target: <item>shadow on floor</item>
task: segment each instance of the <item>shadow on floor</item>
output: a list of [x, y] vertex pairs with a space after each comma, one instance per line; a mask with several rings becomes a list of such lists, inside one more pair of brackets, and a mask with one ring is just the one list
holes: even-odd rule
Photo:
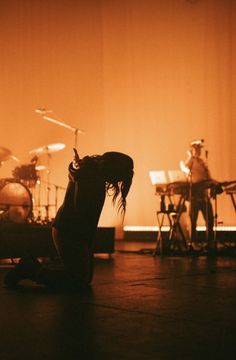
[[3, 285], [3, 278], [11, 264], [1, 265], [0, 271], [1, 321], [1, 338], [0, 359], [63, 359], [68, 360], [73, 359], [148, 359], [152, 360], [173, 359], [221, 359], [232, 360], [236, 358], [235, 336], [236, 332], [236, 299], [235, 295], [236, 279], [236, 258], [223, 256], [212, 258], [206, 256], [164, 257], [154, 257], [148, 252], [138, 253], [138, 248], [145, 248], [139, 243], [131, 249], [120, 245], [112, 257], [95, 257], [95, 275], [92, 288], [85, 292], [59, 292], [50, 290], [26, 281], [16, 290], [8, 290]]

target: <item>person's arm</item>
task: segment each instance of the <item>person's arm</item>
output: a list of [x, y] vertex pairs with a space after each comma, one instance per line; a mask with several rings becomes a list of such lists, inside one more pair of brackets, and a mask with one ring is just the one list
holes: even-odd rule
[[76, 170], [78, 170], [80, 167], [81, 160], [77, 151], [74, 147], [73, 149], [74, 153], [74, 157], [72, 163], [73, 168]]
[[193, 161], [193, 155], [191, 151], [189, 149], [187, 152], [187, 156], [188, 156], [184, 163], [187, 168], [190, 169], [191, 169]]
[[73, 181], [74, 181], [78, 174], [78, 170], [80, 169], [81, 161], [83, 160], [81, 160], [77, 151], [74, 147], [73, 149], [74, 153], [74, 157], [72, 161], [69, 165], [69, 179]]

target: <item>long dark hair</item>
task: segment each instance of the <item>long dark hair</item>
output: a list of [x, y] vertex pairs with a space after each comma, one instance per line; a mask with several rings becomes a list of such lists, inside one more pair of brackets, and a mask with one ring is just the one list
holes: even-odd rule
[[[120, 213], [124, 216], [126, 211], [126, 198], [129, 192], [132, 183], [133, 173], [133, 161], [131, 157], [125, 154], [118, 152], [107, 152], [102, 155], [85, 156], [80, 163], [80, 167], [96, 168], [97, 167], [100, 169], [101, 173], [104, 178], [106, 192], [108, 196], [112, 196], [112, 202], [114, 206], [117, 201], [117, 208]], [[120, 198], [118, 198], [120, 194]]]
[[117, 203], [118, 212], [125, 216], [126, 208], [126, 198], [129, 192], [132, 183], [133, 173], [134, 175], [133, 166], [133, 161], [131, 157], [125, 154], [118, 152], [106, 152], [101, 156], [103, 163], [103, 168], [106, 184], [106, 190], [107, 194], [112, 196], [113, 205], [115, 205], [119, 195], [121, 195]]

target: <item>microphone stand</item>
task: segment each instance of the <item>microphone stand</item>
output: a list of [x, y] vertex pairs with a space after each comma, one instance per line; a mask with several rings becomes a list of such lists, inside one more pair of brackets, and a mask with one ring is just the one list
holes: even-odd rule
[[50, 193], [51, 189], [50, 184], [50, 160], [51, 156], [47, 148], [47, 157], [48, 161], [47, 170], [47, 195], [46, 212], [46, 221], [49, 221], [49, 214], [50, 198]]
[[77, 150], [77, 144], [78, 134], [84, 134], [82, 135], [86, 134], [81, 130], [78, 128], [73, 127], [63, 122], [57, 120], [53, 118], [43, 115], [43, 117], [44, 119], [49, 121], [66, 128], [74, 132], [75, 139], [74, 142], [75, 147]]
[[56, 119], [50, 116], [47, 116], [47, 113], [53, 113], [53, 111], [51, 110], [47, 110], [43, 108], [40, 108], [35, 110], [36, 113], [40, 114], [43, 118], [44, 119], [58, 125], [63, 127], [66, 128], [74, 133], [74, 138], [75, 136], [74, 142], [74, 146], [77, 150], [77, 146], [78, 134], [80, 134], [84, 135], [85, 133], [85, 132], [78, 128], [72, 126]]
[[193, 250], [192, 245], [193, 242], [192, 237], [192, 220], [193, 216], [192, 211], [192, 164], [189, 169], [189, 206], [190, 222], [191, 223], [189, 237], [190, 240], [189, 245], [189, 249], [190, 251]]
[[43, 119], [51, 122], [58, 125], [63, 127], [69, 130], [73, 131], [75, 139], [74, 142], [74, 146], [76, 150], [77, 148], [78, 134], [85, 135], [85, 133], [84, 131], [80, 129], [65, 123], [50, 116], [47, 116], [48, 113], [53, 113], [53, 111], [51, 110], [47, 110], [44, 108], [37, 108], [39, 109], [35, 109], [35, 112], [40, 115], [41, 115]]
[[58, 208], [58, 191], [59, 189], [63, 190], [67, 190], [63, 187], [59, 186], [55, 184], [53, 184], [55, 188], [55, 212], [57, 212]]
[[217, 240], [216, 236], [217, 232], [218, 218], [218, 211], [217, 198], [217, 194], [214, 194], [214, 198], [213, 196], [215, 206], [214, 207], [214, 246], [218, 245], [217, 244]]
[[[208, 193], [208, 189], [205, 190], [204, 198], [205, 196], [205, 201], [206, 217], [206, 237], [207, 245], [209, 245], [209, 207], [208, 202], [210, 202], [209, 194]], [[205, 150], [205, 162], [207, 170], [208, 172], [208, 152], [209, 151]]]

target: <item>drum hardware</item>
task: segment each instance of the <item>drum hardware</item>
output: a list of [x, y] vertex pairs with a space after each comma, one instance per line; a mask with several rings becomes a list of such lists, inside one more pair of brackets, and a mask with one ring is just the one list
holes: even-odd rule
[[[47, 204], [49, 205], [50, 202], [50, 190], [51, 192], [50, 183], [50, 163], [51, 153], [59, 151], [65, 148], [65, 144], [61, 143], [54, 143], [56, 144], [51, 144], [43, 146], [38, 148], [32, 149], [29, 153], [29, 154], [40, 155], [46, 154], [47, 156], [47, 168], [46, 166], [38, 165], [36, 168], [41, 171], [44, 170], [46, 171], [47, 175]], [[46, 206], [46, 218], [49, 219], [49, 206]]]
[[[58, 207], [58, 191], [61, 190], [65, 191], [66, 189], [67, 188], [57, 185], [58, 184], [49, 183], [45, 181], [41, 181], [41, 183], [43, 183], [47, 185], [47, 186], [54, 187], [55, 189], [55, 194], [54, 205], [49, 205], [49, 207], [52, 206], [56, 207], [55, 208], [55, 212], [57, 211]], [[47, 205], [42, 206], [45, 208], [46, 208]]]
[[55, 210], [57, 213], [58, 207], [58, 190], [62, 190], [65, 191], [66, 189], [66, 188], [59, 186], [55, 184], [52, 185], [55, 187]]
[[46, 190], [47, 194], [47, 204], [45, 208], [46, 210], [46, 221], [49, 221], [49, 217], [50, 197], [51, 188], [50, 185], [50, 175], [51, 171], [50, 170], [50, 166], [51, 154], [55, 152], [57, 152], [64, 149], [65, 148], [65, 144], [61, 143], [55, 143], [53, 144], [46, 145], [30, 150], [29, 153], [30, 155], [34, 155], [37, 157], [46, 154], [47, 158], [47, 166], [45, 167], [40, 166], [42, 165], [37, 165], [37, 168], [41, 170], [45, 170], [47, 175], [47, 180], [46, 184], [47, 184]]
[[[0, 179], [0, 207], [1, 219], [17, 223], [28, 222], [49, 222], [49, 209], [54, 206], [57, 211], [58, 195], [58, 190], [61, 189], [66, 190], [63, 187], [50, 183], [50, 162], [51, 154], [65, 148], [65, 145], [61, 143], [57, 143], [33, 149], [30, 152], [33, 156], [29, 164], [18, 165], [12, 172], [12, 178]], [[41, 205], [41, 181], [40, 173], [45, 170], [47, 174], [47, 181], [45, 182], [47, 185], [47, 196], [46, 205]], [[13, 156], [11, 151], [3, 147], [0, 147], [0, 164], [7, 160], [12, 159], [19, 161], [16, 157]], [[43, 154], [47, 154], [48, 166], [38, 164], [38, 157]], [[51, 186], [55, 186], [55, 204], [51, 204], [50, 199], [50, 194]], [[42, 208], [47, 212], [45, 217], [45, 212], [41, 213]]]
[[[46, 153], [48, 158], [47, 175], [47, 202], [48, 206], [46, 208], [46, 217], [48, 220], [49, 216], [49, 212], [50, 194], [51, 190], [50, 185], [50, 154], [56, 151], [58, 151], [64, 149], [65, 145], [60, 143], [58, 144], [53, 144], [41, 147], [41, 148], [34, 149], [30, 151], [30, 154], [35, 154], [37, 155]], [[48, 116], [47, 114], [52, 113], [53, 115], [53, 110], [48, 110], [44, 108], [38, 108], [34, 110], [36, 111], [35, 112], [40, 115], [43, 119], [65, 128], [68, 129], [74, 133], [75, 140], [74, 141], [74, 148], [77, 149], [77, 146], [78, 134], [86, 134], [80, 129], [72, 126], [61, 121]], [[55, 201], [56, 211], [57, 209], [57, 194], [59, 187], [56, 187], [55, 196], [56, 200]]]
[[51, 122], [68, 129], [69, 130], [71, 130], [74, 134], [75, 139], [74, 142], [74, 148], [77, 149], [77, 146], [78, 134], [80, 134], [84, 135], [85, 133], [85, 132], [78, 128], [74, 127], [59, 120], [55, 119], [52, 117], [47, 116], [48, 113], [53, 113], [53, 111], [51, 110], [47, 110], [44, 108], [37, 108], [39, 109], [35, 109], [35, 112], [42, 116], [43, 118], [44, 119]]
[[[55, 207], [55, 205], [53, 204], [47, 204], [43, 205], [39, 204], [41, 205], [34, 205], [35, 215], [37, 211], [37, 216], [34, 216], [33, 221], [34, 222], [40, 224], [46, 224], [51, 223], [51, 219], [50, 221], [49, 216], [47, 216], [49, 212], [49, 208], [51, 207]], [[42, 211], [44, 208], [47, 215], [44, 217], [43, 215], [42, 217], [43, 211]]]
[[[34, 204], [34, 209], [37, 210], [37, 217], [33, 220], [37, 223], [41, 223], [42, 222], [41, 205], [41, 182], [40, 176], [39, 176], [36, 182], [36, 187], [35, 185], [37, 195], [35, 196], [36, 200], [36, 202], [38, 203]], [[47, 170], [47, 167], [43, 165], [36, 165], [35, 168], [39, 173], [39, 175], [41, 171]]]

